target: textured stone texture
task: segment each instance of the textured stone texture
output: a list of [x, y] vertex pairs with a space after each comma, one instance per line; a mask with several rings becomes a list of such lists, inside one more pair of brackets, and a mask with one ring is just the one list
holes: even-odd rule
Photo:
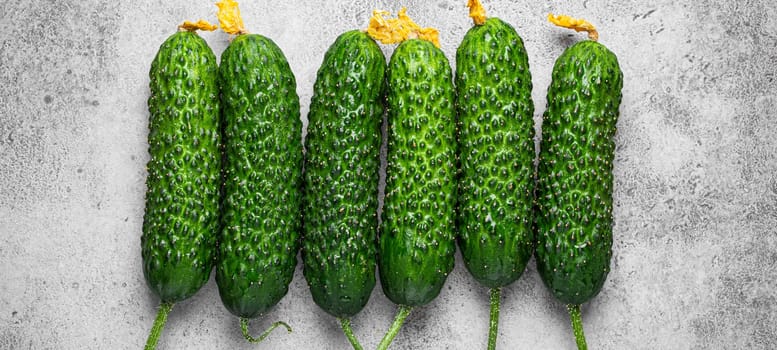
[[[486, 1], [487, 12], [514, 25], [525, 41], [533, 74], [536, 121], [539, 125], [553, 62], [565, 47], [583, 37], [551, 26], [544, 19], [549, 10], [587, 18], [600, 27], [601, 41], [617, 54], [624, 73], [624, 98], [616, 137], [614, 254], [611, 273], [600, 295], [582, 309], [590, 348], [611, 349], [772, 349], [777, 347], [777, 136], [777, 124], [772, 116], [777, 104], [777, 9], [770, 0], [736, 1], [660, 1], [625, 4], [621, 1], [543, 2]], [[0, 349], [142, 348], [159, 302], [143, 282], [139, 244], [146, 184], [148, 67], [158, 47], [182, 19], [215, 18], [211, 1], [70, 1], [0, 2], [0, 175]], [[399, 10], [397, 1], [290, 2], [244, 2], [242, 12], [249, 29], [274, 39], [284, 51], [297, 78], [303, 116], [307, 114], [315, 73], [329, 44], [343, 31], [366, 26], [372, 7]], [[412, 313], [392, 349], [465, 349], [486, 347], [487, 290], [474, 283], [459, 258], [438, 300]], [[574, 347], [567, 315], [541, 283], [532, 260], [523, 277], [504, 291], [499, 343], [500, 348], [554, 349]], [[240, 337], [237, 319], [222, 306], [212, 280], [196, 296], [175, 306], [160, 342], [160, 349], [254, 349]], [[255, 331], [280, 318], [294, 326], [294, 334], [274, 333], [261, 348], [345, 349], [348, 345], [336, 322], [313, 303], [299, 268], [287, 296], [265, 317], [252, 323]], [[419, 24], [439, 27], [443, 52], [451, 59], [469, 24], [463, 0], [404, 1]], [[396, 310], [377, 287], [365, 310], [352, 320], [366, 348], [374, 348]], [[218, 56], [228, 43], [224, 33], [203, 34]]]

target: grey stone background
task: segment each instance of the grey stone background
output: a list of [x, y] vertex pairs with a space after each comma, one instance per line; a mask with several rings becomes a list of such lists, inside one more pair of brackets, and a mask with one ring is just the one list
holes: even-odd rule
[[[600, 295], [583, 308], [584, 326], [592, 349], [777, 349], [777, 124], [773, 115], [777, 107], [777, 9], [772, 0], [543, 1], [485, 0], [488, 13], [512, 23], [523, 37], [529, 53], [534, 85], [535, 117], [539, 123], [552, 65], [563, 49], [584, 36], [550, 26], [544, 18], [548, 11], [572, 14], [589, 20], [600, 27], [602, 42], [618, 55], [625, 77], [615, 165], [615, 235], [612, 271]], [[142, 348], [159, 302], [145, 285], [142, 275], [139, 241], [144, 203], [149, 65], [158, 47], [182, 19], [215, 18], [212, 1], [78, 1], [0, 1], [0, 349], [99, 349]], [[450, 59], [470, 24], [464, 0], [400, 1], [242, 1], [241, 7], [248, 29], [273, 38], [285, 52], [296, 75], [304, 116], [307, 112], [315, 74], [327, 47], [341, 31], [365, 27], [373, 7], [397, 11], [403, 4], [420, 24], [440, 28], [442, 48]], [[221, 304], [212, 280], [196, 296], [175, 306], [160, 342], [161, 349], [345, 349], [349, 347], [336, 322], [313, 304], [299, 268], [287, 296], [267, 316], [252, 323], [255, 333], [277, 319], [291, 323], [294, 334], [275, 333], [259, 346], [243, 342], [237, 321]], [[394, 343], [393, 349], [485, 349], [488, 317], [487, 290], [472, 281], [458, 255], [455, 269], [437, 300], [413, 312]], [[501, 349], [570, 349], [574, 347], [567, 314], [544, 288], [532, 262], [520, 280], [504, 290], [499, 343]], [[395, 308], [377, 287], [366, 309], [352, 320], [365, 348], [374, 348], [391, 321]], [[202, 34], [218, 55], [227, 45], [227, 35], [220, 32]]]

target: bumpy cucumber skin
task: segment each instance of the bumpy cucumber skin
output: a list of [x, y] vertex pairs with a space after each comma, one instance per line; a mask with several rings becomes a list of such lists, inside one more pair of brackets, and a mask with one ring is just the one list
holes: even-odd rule
[[216, 279], [223, 304], [234, 314], [241, 317], [254, 317], [274, 306], [287, 292], [297, 261], [298, 239], [301, 226], [301, 177], [302, 163], [301, 124], [295, 78], [281, 49], [269, 39], [257, 34], [247, 34], [236, 37], [222, 55], [219, 73], [223, 111], [223, 127], [225, 148], [223, 229], [220, 236], [219, 259], [216, 269]]
[[316, 304], [335, 317], [351, 317], [363, 309], [375, 285], [378, 185], [380, 165], [381, 125], [384, 107], [383, 85], [386, 66], [385, 57], [377, 44], [364, 31], [354, 30], [341, 34], [328, 50], [319, 69], [310, 108], [306, 147], [304, 223], [305, 229], [302, 254], [305, 276]]
[[148, 165], [146, 204], [141, 241], [144, 276], [149, 287], [165, 302], [181, 301], [195, 294], [208, 280], [216, 252], [216, 240], [219, 226], [218, 215], [220, 206], [221, 164], [219, 122], [220, 124], [216, 57], [205, 41], [194, 32], [182, 31], [171, 35], [161, 46], [150, 68], [150, 96], [148, 104], [150, 114], [148, 138], [150, 158]]
[[616, 56], [604, 46], [594, 41], [582, 41], [568, 48], [555, 62], [547, 98], [547, 109], [544, 115], [538, 171], [536, 226], [538, 239], [536, 253], [537, 267], [543, 281], [557, 298], [566, 304], [582, 304], [598, 294], [609, 272], [612, 253], [612, 205], [614, 138], [621, 99], [623, 78]]
[[456, 86], [458, 95], [460, 168], [458, 209], [459, 245], [467, 268], [476, 280], [490, 288], [499, 288], [510, 284], [521, 276], [533, 251], [532, 215], [534, 195], [534, 160], [535, 154], [533, 113], [534, 107], [531, 98], [532, 84], [527, 55], [522, 40], [510, 25], [497, 18], [491, 17], [484, 24], [472, 27], [465, 36], [457, 51]]
[[388, 140], [387, 175], [379, 256], [379, 266], [382, 288], [387, 297], [398, 305], [419, 306], [428, 303], [437, 296], [454, 264], [455, 241], [456, 169], [456, 143], [455, 98], [450, 65], [442, 51], [429, 42], [412, 38], [400, 44], [392, 55], [388, 70]]

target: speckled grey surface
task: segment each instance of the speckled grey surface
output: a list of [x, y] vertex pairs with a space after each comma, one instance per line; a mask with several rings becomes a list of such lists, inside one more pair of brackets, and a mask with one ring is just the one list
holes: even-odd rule
[[[610, 276], [600, 295], [582, 309], [591, 349], [777, 349], [777, 120], [777, 9], [771, 0], [731, 1], [539, 1], [485, 0], [488, 13], [514, 24], [526, 43], [534, 79], [535, 117], [539, 123], [552, 64], [565, 47], [582, 37], [548, 25], [544, 15], [551, 10], [587, 18], [600, 27], [601, 41], [617, 54], [626, 79], [616, 142], [614, 254]], [[157, 48], [182, 19], [215, 18], [211, 1], [39, 1], [4, 1], [0, 3], [0, 174], [0, 349], [97, 349], [142, 348], [159, 302], [145, 285], [142, 275], [139, 242], [143, 209], [147, 126], [148, 68]], [[241, 5], [247, 28], [273, 38], [285, 52], [297, 77], [303, 116], [307, 113], [315, 73], [329, 44], [344, 30], [365, 27], [373, 7], [396, 11], [403, 4], [420, 24], [440, 28], [442, 48], [450, 59], [469, 25], [464, 0], [403, 1], [244, 1]], [[275, 320], [287, 320], [294, 328], [294, 334], [274, 333], [262, 346], [248, 345], [240, 337], [237, 320], [221, 304], [212, 280], [196, 296], [175, 306], [159, 345], [164, 349], [346, 349], [348, 345], [335, 320], [314, 306], [299, 268], [287, 296], [264, 318], [253, 323], [255, 331]], [[469, 276], [459, 258], [439, 298], [412, 313], [392, 349], [485, 349], [487, 329], [487, 291]], [[574, 345], [565, 309], [545, 290], [532, 262], [522, 278], [504, 291], [499, 343], [501, 349], [572, 349]], [[396, 310], [377, 287], [366, 309], [352, 320], [366, 348], [374, 348]], [[207, 32], [204, 36], [218, 55], [227, 46], [227, 35]]]

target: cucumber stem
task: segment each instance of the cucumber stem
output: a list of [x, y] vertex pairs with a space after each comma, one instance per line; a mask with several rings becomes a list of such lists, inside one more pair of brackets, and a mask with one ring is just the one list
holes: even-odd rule
[[587, 346], [584, 334], [581, 315], [580, 306], [579, 304], [568, 304], [567, 307], [571, 320], [572, 326], [578, 349], [579, 350], [587, 350]]
[[496, 345], [498, 333], [499, 313], [500, 306], [501, 290], [500, 288], [494, 288], [490, 290], [490, 318], [489, 329], [488, 346], [488, 350], [496, 350]]
[[351, 344], [355, 350], [363, 350], [363, 348], [360, 344], [358, 340], [355, 336], [351, 327], [351, 323], [349, 318], [339, 318], [340, 322], [341, 322], [341, 326], [346, 336]]
[[168, 315], [175, 303], [168, 302], [161, 303], [151, 330], [144, 348], [146, 350], [152, 350], [156, 349], [157, 342], [163, 330], [167, 320]]
[[258, 343], [262, 341], [276, 328], [280, 326], [284, 326], [290, 334], [292, 330], [290, 326], [284, 322], [278, 321], [274, 323], [257, 338], [252, 337], [249, 333], [248, 326], [249, 318], [240, 317], [240, 324], [243, 336], [249, 342], [254, 343]]
[[390, 327], [388, 331], [379, 344], [376, 350], [387, 350], [396, 335], [397, 335], [405, 320], [411, 311], [413, 307], [402, 305], [401, 304], [398, 310], [394, 321]]

